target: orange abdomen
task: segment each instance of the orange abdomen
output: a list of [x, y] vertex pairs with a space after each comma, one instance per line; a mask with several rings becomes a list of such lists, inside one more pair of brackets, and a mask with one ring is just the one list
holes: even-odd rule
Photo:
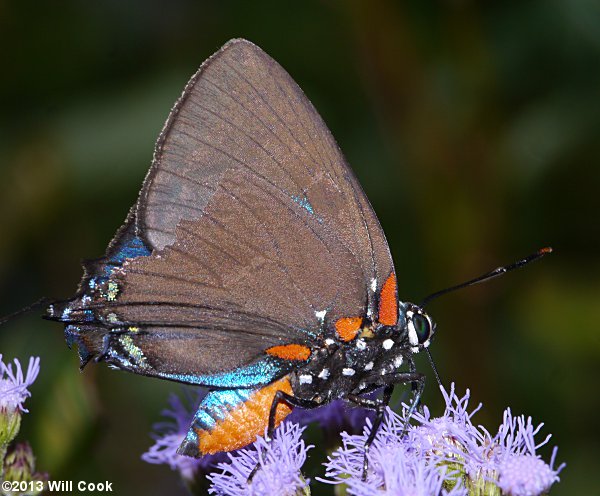
[[[293, 390], [287, 376], [278, 381], [262, 388], [251, 395], [249, 399], [229, 412], [223, 420], [218, 421], [210, 431], [198, 429], [199, 449], [202, 454], [212, 454], [220, 452], [228, 452], [245, 446], [255, 441], [258, 436], [263, 436], [268, 425], [269, 413], [275, 394], [279, 390], [291, 395]], [[291, 412], [291, 408], [281, 402], [277, 407], [275, 427]]]

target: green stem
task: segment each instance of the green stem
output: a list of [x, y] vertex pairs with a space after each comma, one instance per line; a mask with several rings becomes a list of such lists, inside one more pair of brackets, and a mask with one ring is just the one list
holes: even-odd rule
[[7, 452], [8, 444], [4, 443], [0, 445], [0, 482], [4, 481], [4, 465], [5, 457]]

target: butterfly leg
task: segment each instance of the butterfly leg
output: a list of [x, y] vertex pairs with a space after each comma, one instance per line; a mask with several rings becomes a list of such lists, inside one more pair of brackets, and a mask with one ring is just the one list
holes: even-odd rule
[[411, 388], [413, 396], [407, 414], [402, 436], [405, 434], [408, 422], [416, 409], [420, 404], [420, 400], [424, 389], [425, 383], [425, 376], [416, 372], [416, 367], [414, 361], [410, 360], [410, 373], [414, 374], [418, 379], [411, 381]]
[[[382, 400], [373, 400], [354, 395], [348, 395], [347, 399], [359, 405], [376, 411], [376, 415], [368, 438], [365, 443], [364, 449], [363, 470], [362, 479], [366, 480], [368, 469], [368, 454], [370, 447], [373, 442], [384, 417], [386, 408], [389, 404], [394, 387], [394, 384], [411, 382], [412, 386], [416, 391], [409, 409], [408, 417], [409, 419], [420, 399], [424, 386], [424, 376], [416, 372], [413, 365], [410, 372], [400, 373], [390, 377], [394, 381], [390, 384], [385, 385]], [[406, 423], [404, 429], [401, 435], [403, 436], [406, 428]]]
[[[274, 434], [277, 408], [281, 403], [285, 404], [292, 408], [297, 407], [308, 409], [316, 408], [322, 404], [312, 400], [308, 400], [295, 397], [283, 391], [280, 390], [275, 393], [270, 409], [267, 433], [265, 439], [267, 442], [271, 442]], [[250, 483], [260, 467], [260, 459], [264, 458], [265, 448], [262, 448], [262, 456], [259, 456], [259, 460], [248, 477], [248, 483]]]
[[374, 400], [351, 394], [347, 396], [348, 400], [360, 406], [376, 411], [376, 415], [369, 435], [364, 445], [363, 472], [362, 479], [366, 480], [368, 468], [368, 454], [370, 447], [373, 442], [385, 415], [385, 410], [389, 403], [395, 386], [391, 384], [385, 386], [382, 398]]
[[406, 432], [409, 421], [420, 402], [420, 400], [425, 384], [425, 377], [423, 374], [416, 372], [413, 362], [411, 365], [411, 371], [388, 376], [388, 380], [390, 380], [394, 383], [411, 383], [412, 399], [410, 403], [406, 414], [404, 428], [401, 434], [402, 438]]

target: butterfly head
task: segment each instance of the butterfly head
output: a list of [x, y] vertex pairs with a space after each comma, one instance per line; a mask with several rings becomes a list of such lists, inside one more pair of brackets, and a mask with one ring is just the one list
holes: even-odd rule
[[422, 307], [412, 303], [406, 303], [405, 316], [405, 325], [408, 341], [410, 344], [412, 353], [416, 353], [428, 347], [434, 334], [436, 329], [436, 325]]

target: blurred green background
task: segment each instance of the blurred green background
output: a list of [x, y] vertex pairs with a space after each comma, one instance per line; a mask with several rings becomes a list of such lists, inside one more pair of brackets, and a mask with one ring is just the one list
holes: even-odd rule
[[[361, 181], [383, 225], [396, 262], [401, 299], [418, 301], [427, 293], [461, 281], [551, 244], [557, 252], [543, 261], [499, 280], [452, 294], [431, 304], [429, 311], [439, 325], [432, 350], [444, 381], [471, 388], [475, 402], [484, 401], [484, 409], [476, 418], [489, 428], [496, 428], [506, 405], [545, 423], [567, 467], [552, 495], [597, 493], [599, 464], [600, 292], [600, 233], [598, 229], [600, 170], [600, 4], [595, 0], [396, 2], [390, 0], [274, 2], [172, 0], [168, 2], [142, 0], [90, 2], [73, 0], [62, 2], [0, 1], [0, 111], [0, 314], [7, 314], [42, 296], [70, 297], [81, 275], [80, 259], [100, 256], [133, 202], [152, 157], [154, 142], [175, 99], [199, 64], [231, 37], [246, 37], [261, 46], [290, 72], [322, 114]], [[7, 358], [41, 355], [42, 372], [32, 391], [20, 439], [29, 438], [38, 457], [38, 467], [58, 479], [114, 482], [115, 494], [185, 494], [175, 474], [164, 466], [145, 465], [139, 458], [151, 443], [149, 431], [178, 385], [121, 373], [93, 364], [80, 375], [76, 355], [65, 347], [60, 326], [33, 316], [17, 319], [0, 328], [0, 351]], [[426, 361], [420, 366], [430, 377], [425, 401], [438, 413], [442, 403]], [[314, 494], [327, 494], [328, 488], [320, 485]]]

